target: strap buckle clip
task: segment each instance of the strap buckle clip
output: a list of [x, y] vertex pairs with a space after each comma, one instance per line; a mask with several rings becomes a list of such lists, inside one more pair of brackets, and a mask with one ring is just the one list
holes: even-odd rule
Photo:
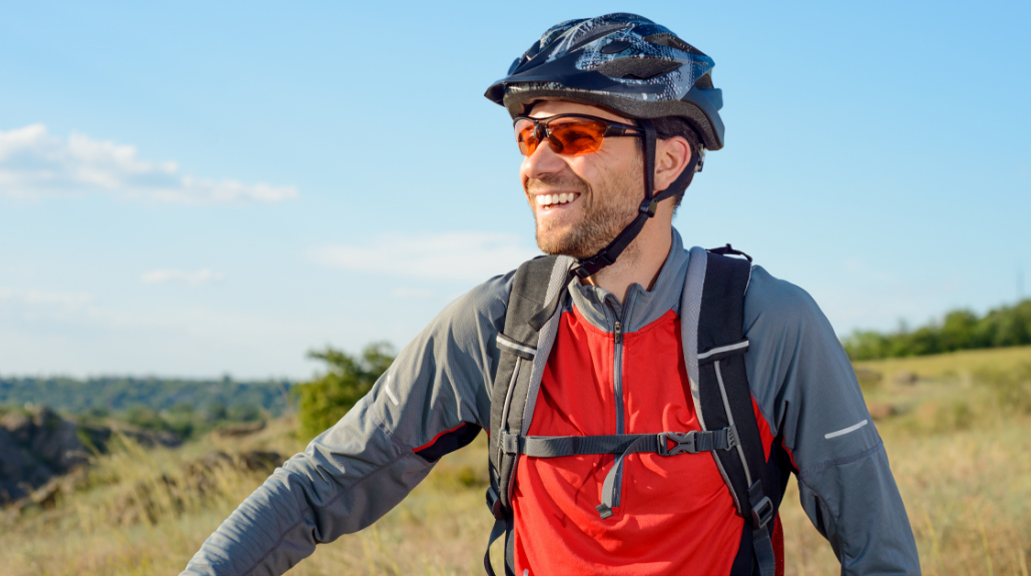
[[[663, 456], [672, 456], [687, 453], [696, 453], [696, 448], [695, 444], [696, 436], [696, 431], [690, 432], [662, 432], [657, 434], [658, 446], [658, 453]], [[668, 446], [667, 441], [671, 440], [677, 444], [671, 450]]]

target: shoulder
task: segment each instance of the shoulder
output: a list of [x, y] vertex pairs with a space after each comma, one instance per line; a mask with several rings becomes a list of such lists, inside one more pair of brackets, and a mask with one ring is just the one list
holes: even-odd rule
[[824, 446], [824, 434], [840, 429], [867, 418], [865, 405], [850, 362], [833, 328], [813, 298], [803, 289], [789, 282], [775, 278], [760, 267], [754, 267], [745, 300], [745, 335], [750, 343], [745, 362], [752, 394], [774, 435], [783, 433], [786, 447], [794, 453], [796, 463], [802, 471], [834, 457], [824, 450], [832, 448], [848, 455], [858, 454], [874, 445], [877, 439], [872, 427], [848, 442], [858, 441], [857, 448], [842, 448], [842, 442]]
[[753, 266], [744, 304], [745, 331], [750, 337], [770, 335], [791, 336], [802, 338], [813, 333], [825, 334], [828, 330], [833, 334], [828, 321], [813, 298], [802, 288], [790, 282], [776, 278], [760, 266]]
[[434, 323], [445, 323], [455, 326], [465, 326], [471, 329], [475, 330], [485, 322], [494, 325], [500, 325], [503, 321], [512, 287], [515, 269], [507, 273], [496, 276], [476, 286], [447, 305], [437, 317]]
[[476, 286], [457, 299], [454, 303], [460, 303], [465, 306], [479, 309], [495, 307], [499, 304], [503, 305], [508, 299], [512, 289], [512, 285], [516, 269], [503, 274], [495, 276]]

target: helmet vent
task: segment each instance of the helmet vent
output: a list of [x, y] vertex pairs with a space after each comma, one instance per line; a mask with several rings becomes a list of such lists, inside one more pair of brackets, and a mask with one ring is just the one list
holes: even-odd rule
[[625, 40], [615, 40], [602, 47], [599, 52], [603, 54], [615, 54], [623, 51], [630, 47], [631, 43]]
[[595, 69], [606, 77], [624, 79], [645, 80], [674, 71], [682, 66], [680, 62], [656, 58], [618, 58], [601, 64]]
[[707, 73], [702, 76], [696, 80], [694, 86], [699, 89], [705, 90], [709, 90], [714, 88], [710, 73]]
[[[568, 51], [573, 51], [584, 46], [589, 43], [599, 39], [613, 34], [618, 31], [631, 27], [626, 21], [615, 21], [599, 25], [587, 29], [583, 32], [577, 30], [573, 33], [568, 45], [565, 49]], [[567, 32], [566, 35], [571, 34]]]
[[690, 45], [671, 33], [658, 33], [644, 37], [643, 40], [655, 44], [657, 44], [691, 53], [704, 55], [704, 53]]

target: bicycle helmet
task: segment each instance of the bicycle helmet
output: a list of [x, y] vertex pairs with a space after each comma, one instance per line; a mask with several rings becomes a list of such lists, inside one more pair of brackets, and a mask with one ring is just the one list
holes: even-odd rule
[[[551, 27], [522, 55], [513, 62], [506, 77], [493, 83], [484, 94], [487, 98], [505, 107], [513, 118], [525, 114], [537, 99], [558, 98], [596, 105], [637, 120], [644, 132], [645, 196], [637, 218], [606, 247], [592, 257], [578, 261], [573, 271], [584, 279], [611, 263], [632, 241], [655, 212], [658, 202], [686, 188], [695, 173], [701, 169], [704, 149], [717, 150], [723, 147], [724, 127], [718, 112], [722, 106], [722, 90], [713, 87], [711, 76], [714, 61], [666, 28], [638, 15], [623, 13], [614, 13], [590, 19], [569, 20]], [[654, 192], [652, 182], [654, 170], [656, 133], [651, 119], [670, 116], [683, 118], [699, 137], [701, 148], [676, 181], [663, 191]]]

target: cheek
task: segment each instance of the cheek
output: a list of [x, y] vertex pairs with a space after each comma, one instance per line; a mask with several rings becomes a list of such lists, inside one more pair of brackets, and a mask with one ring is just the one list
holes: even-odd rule
[[593, 154], [593, 155], [582, 157], [582, 160], [573, 166], [573, 171], [593, 189], [597, 190], [606, 187], [613, 182], [618, 180], [626, 171], [631, 170], [631, 166], [622, 158], [609, 154]]
[[591, 156], [597, 156], [597, 153], [571, 157], [571, 161], [568, 163], [570, 172], [593, 187], [593, 184], [599, 180], [603, 175], [604, 170], [600, 169], [605, 165], [596, 161], [600, 158], [591, 158]]

